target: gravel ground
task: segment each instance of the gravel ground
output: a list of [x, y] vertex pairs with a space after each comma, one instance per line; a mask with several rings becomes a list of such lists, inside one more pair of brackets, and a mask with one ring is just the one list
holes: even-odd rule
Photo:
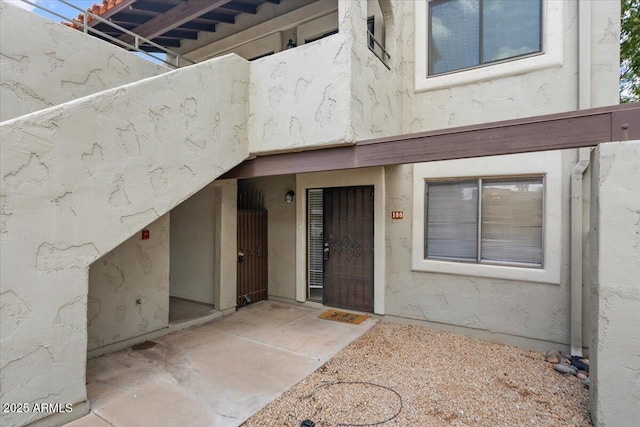
[[305, 418], [315, 422], [316, 427], [346, 425], [427, 426], [591, 426], [587, 388], [574, 375], [564, 376], [553, 370], [552, 365], [544, 361], [544, 355], [514, 347], [491, 343], [443, 331], [432, 330], [417, 326], [379, 322], [368, 332], [339, 353], [331, 360], [249, 419], [243, 426], [286, 426], [299, 427]]

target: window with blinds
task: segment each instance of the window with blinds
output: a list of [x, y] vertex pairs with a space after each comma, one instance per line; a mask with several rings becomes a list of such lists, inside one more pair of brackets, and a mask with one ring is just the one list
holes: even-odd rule
[[543, 263], [543, 213], [544, 209], [543, 186], [543, 177], [522, 177], [426, 182], [425, 191], [425, 259], [435, 259], [484, 263], [508, 264], [541, 267]]
[[307, 242], [308, 246], [307, 255], [308, 264], [307, 268], [308, 274], [308, 298], [312, 300], [322, 300], [323, 294], [323, 227], [324, 223], [323, 216], [323, 189], [307, 189]]
[[433, 0], [428, 3], [429, 54], [428, 73], [434, 75], [477, 67], [508, 59], [517, 58], [537, 53], [542, 51], [542, 0]]

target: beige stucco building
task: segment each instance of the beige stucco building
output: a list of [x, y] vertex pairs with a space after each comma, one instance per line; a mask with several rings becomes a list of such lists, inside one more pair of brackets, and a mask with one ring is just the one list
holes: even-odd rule
[[[483, 15], [464, 1], [321, 0], [252, 1], [255, 7], [170, 49], [196, 64], [172, 70], [145, 60], [101, 40], [1, 2], [1, 184], [1, 402], [53, 400], [74, 404], [74, 414], [56, 414], [43, 422], [61, 423], [88, 411], [85, 383], [85, 358], [111, 352], [160, 335], [219, 317], [263, 297], [295, 304], [324, 305], [371, 312], [393, 322], [413, 322], [543, 351], [552, 348], [588, 353], [595, 364], [592, 397], [593, 420], [600, 425], [625, 425], [638, 417], [640, 357], [639, 281], [640, 143], [609, 137], [583, 147], [540, 152], [534, 134], [531, 149], [513, 149], [507, 139], [501, 155], [467, 154], [443, 146], [436, 158], [404, 157], [386, 144], [414, 133], [480, 132], [489, 123], [616, 105], [618, 101], [619, 2], [530, 0], [514, 10], [484, 8]], [[238, 211], [267, 210], [266, 242], [244, 247]], [[240, 293], [243, 270], [256, 258], [265, 259], [263, 289]], [[478, 44], [471, 47], [453, 36], [463, 17], [478, 20]], [[2, 414], [2, 425], [28, 425], [46, 414]], [[185, 302], [197, 302], [191, 316], [176, 318], [171, 311]], [[638, 111], [629, 109], [630, 135], [637, 135]], [[478, 149], [495, 138], [489, 134], [474, 133]], [[557, 128], [541, 126], [540, 145]], [[516, 26], [519, 12], [533, 21]], [[524, 38], [508, 37], [518, 28]]]

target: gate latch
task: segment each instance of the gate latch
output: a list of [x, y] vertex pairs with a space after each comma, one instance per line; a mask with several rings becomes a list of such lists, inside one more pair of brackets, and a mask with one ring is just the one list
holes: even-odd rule
[[330, 246], [329, 242], [325, 242], [327, 243], [324, 243], [323, 254], [323, 259], [324, 261], [328, 261], [329, 259], [330, 250]]
[[238, 262], [241, 263], [244, 261], [245, 256], [245, 252], [241, 250], [239, 251], [238, 252]]

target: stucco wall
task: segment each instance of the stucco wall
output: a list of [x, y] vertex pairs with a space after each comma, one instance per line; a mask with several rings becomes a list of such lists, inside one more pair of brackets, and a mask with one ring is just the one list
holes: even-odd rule
[[[2, 123], [0, 129], [2, 142], [0, 157], [2, 174], [1, 271], [0, 294], [2, 298], [1, 396], [3, 401], [40, 401], [74, 403], [86, 402], [85, 367], [87, 340], [87, 286], [89, 265], [248, 156], [246, 131], [249, 67], [246, 61], [235, 56], [227, 56], [93, 95]], [[2, 423], [22, 425], [44, 414], [2, 414]]]
[[[415, 74], [418, 49], [427, 49], [420, 44], [416, 23], [421, 18], [416, 16], [415, 2], [393, 2], [393, 16], [400, 15], [402, 24], [395, 43], [390, 42], [390, 50], [397, 46], [402, 59], [395, 67], [401, 78], [402, 114], [398, 115], [402, 123], [401, 132], [415, 132], [559, 112], [617, 103], [617, 75], [611, 67], [618, 63], [617, 46], [619, 4], [613, 1], [580, 2], [580, 7], [588, 9], [589, 23], [580, 23], [578, 2], [545, 2], [544, 25], [557, 32], [557, 37], [544, 39], [545, 53], [560, 49], [560, 61], [541, 68], [522, 66], [518, 71], [502, 76], [497, 72], [487, 78], [464, 83], [468, 72], [432, 77], [429, 84], [437, 86], [438, 79], [451, 79], [453, 83], [444, 88], [420, 89]], [[457, 325], [487, 332], [489, 338], [494, 331], [504, 336], [493, 338], [524, 337], [523, 345], [544, 349], [544, 341], [566, 344], [569, 340], [569, 174], [577, 159], [577, 153], [568, 151], [563, 154], [562, 179], [562, 208], [563, 212], [559, 261], [562, 267], [559, 285], [525, 283], [514, 280], [480, 278], [471, 276], [417, 272], [411, 271], [411, 241], [415, 237], [409, 220], [394, 221], [389, 218], [390, 210], [412, 211], [413, 199], [411, 192], [412, 165], [387, 167], [387, 243], [391, 249], [388, 260], [387, 313], [442, 324]], [[457, 176], [455, 162], [443, 163], [443, 169], [451, 169], [451, 177]], [[590, 27], [586, 35], [578, 36], [578, 24]], [[579, 55], [589, 59], [585, 68], [579, 68]], [[478, 71], [491, 73], [499, 67], [488, 66]], [[585, 318], [584, 328], [587, 341], [590, 323]], [[578, 74], [587, 76], [581, 88], [578, 83]], [[588, 211], [588, 190], [585, 194], [585, 210]], [[586, 228], [583, 235], [586, 243], [589, 234]]]
[[237, 186], [237, 180], [220, 180], [212, 184], [215, 190], [215, 205], [214, 232], [215, 238], [214, 259], [215, 282], [214, 305], [215, 309], [221, 311], [235, 308], [237, 300]]
[[169, 214], [165, 214], [148, 226], [150, 236], [149, 240], [142, 240], [139, 232], [92, 264], [89, 270], [89, 287], [87, 309], [88, 350], [94, 349], [163, 328], [168, 326], [169, 282]]
[[[476, 71], [460, 72], [430, 78], [433, 84], [443, 79], [462, 81], [466, 74], [476, 74], [480, 71], [493, 72], [488, 77], [475, 82], [460, 84], [455, 82], [445, 88], [416, 92], [415, 59], [417, 50], [426, 50], [426, 46], [416, 43], [416, 22], [414, 2], [400, 2], [394, 5], [399, 6], [403, 14], [402, 47], [403, 99], [403, 132], [414, 132], [547, 114], [618, 103], [617, 74], [614, 69], [618, 63], [619, 23], [619, 2], [600, 0], [585, 2], [567, 2], [545, 1], [544, 26], [550, 25], [556, 19], [560, 19], [558, 28], [554, 29], [555, 37], [543, 41], [545, 52], [556, 46], [560, 49], [559, 61], [540, 70], [526, 64], [510, 75], [500, 76], [495, 72], [498, 68], [494, 65], [480, 68]], [[578, 4], [582, 7], [589, 7], [591, 13], [590, 30], [590, 39], [579, 41], [589, 49], [582, 54], [590, 54], [590, 69], [578, 69]], [[577, 75], [589, 72], [588, 88], [579, 88]], [[590, 92], [588, 105], [579, 107], [579, 90]], [[534, 62], [544, 61], [545, 54], [537, 57]], [[517, 64], [522, 61], [510, 61]]]
[[309, 44], [260, 59], [251, 62], [251, 80], [250, 95], [251, 115], [249, 123], [250, 151], [256, 154], [292, 150], [301, 150], [313, 147], [330, 146], [353, 141], [351, 126], [350, 101], [351, 88], [349, 42], [343, 34], [339, 33]]
[[[560, 241], [551, 254], [559, 268], [559, 280], [555, 283], [540, 283], [533, 279], [523, 280], [476, 276], [460, 273], [441, 273], [412, 270], [412, 242], [418, 238], [410, 214], [414, 208], [413, 175], [413, 165], [386, 166], [386, 223], [387, 265], [386, 314], [438, 324], [456, 325], [474, 330], [481, 336], [494, 340], [514, 343], [541, 350], [547, 349], [551, 345], [562, 344], [562, 349], [569, 341], [569, 296], [569, 215], [569, 195], [570, 173], [577, 160], [574, 150], [568, 150], [561, 153], [553, 171], [559, 175], [560, 191], [556, 215], [560, 215], [559, 227]], [[433, 167], [450, 172], [450, 177], [466, 176], [468, 163], [436, 162]], [[490, 175], [511, 174], [494, 167], [488, 168], [485, 159], [472, 159]], [[390, 213], [395, 210], [405, 211], [404, 220], [393, 220]], [[424, 221], [422, 217], [413, 220]], [[550, 197], [550, 188], [546, 197]]]
[[[437, 90], [415, 92], [415, 31], [414, 2], [393, 2], [392, 70], [388, 72], [366, 47], [366, 6], [363, 0], [339, 0], [340, 34], [248, 64], [239, 58], [226, 57], [111, 90], [2, 123], [2, 266], [1, 395], [3, 400], [81, 402], [85, 400], [84, 369], [87, 341], [87, 267], [250, 154], [347, 144], [376, 135], [427, 130], [577, 109], [579, 104], [578, 69], [578, 2], [550, 2], [561, 12], [560, 36], [549, 43], [562, 41], [562, 64]], [[411, 271], [412, 228], [409, 214], [399, 221], [390, 220], [390, 210], [411, 211], [413, 203], [412, 165], [379, 168], [364, 178], [388, 199], [382, 209], [376, 204], [377, 236], [386, 239], [376, 243], [376, 258], [387, 261], [376, 265], [378, 281], [387, 285], [376, 289], [376, 312], [463, 326], [545, 342], [568, 343], [568, 217], [563, 214], [560, 285]], [[617, 22], [618, 1], [579, 2], [592, 8], [590, 107], [617, 102]], [[214, 251], [217, 310], [235, 306], [235, 181], [214, 184], [216, 194], [214, 227], [220, 238]], [[573, 152], [562, 155], [562, 212], [569, 211], [568, 178], [577, 155]], [[296, 299], [304, 301], [304, 248], [297, 237]], [[342, 172], [328, 175], [315, 174], [309, 186], [351, 185]], [[297, 222], [304, 225], [304, 184], [297, 177]], [[288, 270], [273, 285], [274, 293], [290, 296]], [[86, 38], [81, 34], [82, 41], [53, 36], [52, 40], [70, 46], [69, 54], [75, 55]], [[3, 415], [2, 423], [26, 424], [36, 415]], [[15, 56], [15, 70], [21, 71], [28, 57]], [[88, 69], [79, 81], [91, 82], [97, 74]], [[52, 67], [46, 54], [34, 69]], [[7, 6], [2, 4], [4, 32]]]
[[170, 295], [186, 299], [210, 304], [214, 304], [214, 246], [215, 188], [207, 186], [172, 210], [171, 215], [171, 258], [170, 262], [171, 274]]
[[296, 190], [296, 175], [285, 175], [281, 176], [269, 177], [246, 180], [251, 186], [261, 192], [264, 198], [264, 206], [268, 213], [268, 295], [295, 301], [296, 245], [296, 208], [295, 197], [300, 197], [297, 193], [294, 197], [294, 202], [290, 203], [285, 202], [285, 194], [289, 191]]
[[593, 330], [591, 348], [591, 415], [595, 426], [627, 426], [636, 425], [640, 416], [640, 279], [640, 188], [640, 141], [600, 144], [593, 154], [592, 197], [591, 221], [593, 233], [591, 241], [591, 277]]
[[390, 52], [393, 56], [388, 60], [389, 70], [382, 62], [368, 47], [367, 27], [368, 7], [377, 8], [368, 5], [367, 1], [361, 0], [355, 1], [351, 0], [338, 3], [345, 10], [341, 28], [347, 28], [354, 40], [351, 51], [351, 78], [353, 82], [351, 103], [352, 119], [352, 125], [356, 140], [364, 140], [377, 137], [401, 134], [402, 130], [403, 99], [400, 93], [402, 86], [402, 59], [395, 47], [396, 37], [400, 37], [396, 26], [401, 16], [398, 9], [396, 14], [389, 4], [385, 16], [385, 25], [386, 37], [379, 40], [388, 46]]
[[87, 95], [166, 72], [168, 69], [132, 54], [121, 48], [69, 28], [3, 1], [0, 4], [0, 67], [0, 122]]

